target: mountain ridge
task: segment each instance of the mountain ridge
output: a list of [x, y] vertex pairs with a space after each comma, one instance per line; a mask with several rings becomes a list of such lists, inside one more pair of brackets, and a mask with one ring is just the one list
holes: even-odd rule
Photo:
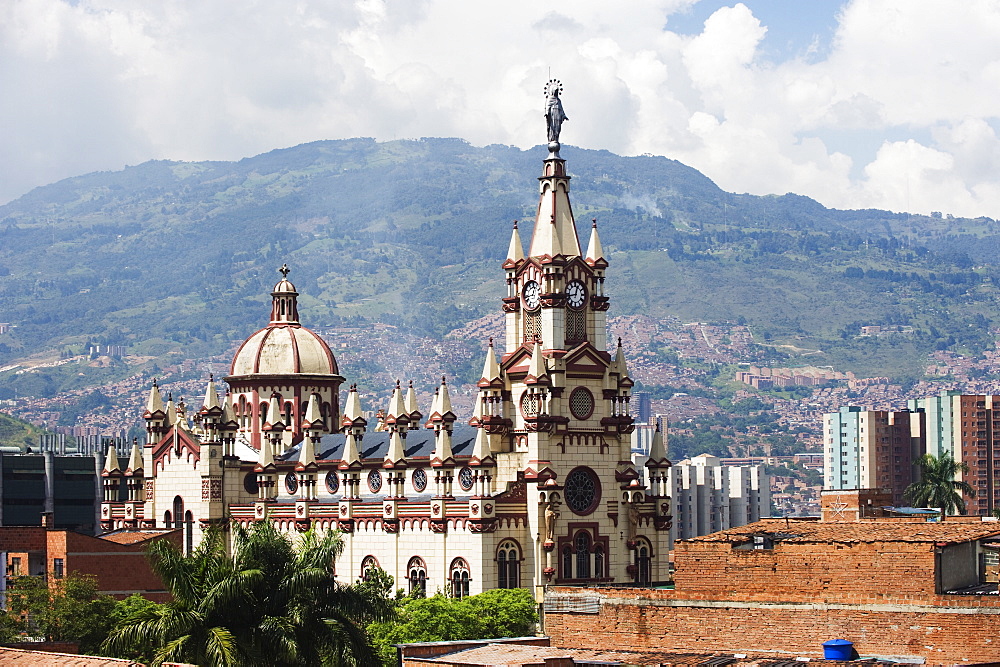
[[[497, 308], [502, 288], [500, 265], [505, 254], [512, 220], [533, 220], [543, 147], [473, 146], [459, 139], [396, 140], [353, 139], [312, 142], [230, 162], [150, 161], [118, 171], [86, 174], [39, 187], [0, 208], [0, 307], [14, 328], [0, 336], [0, 366], [39, 353], [67, 354], [89, 344], [126, 345], [130, 352], [150, 359], [191, 358], [216, 353], [255, 330], [280, 263], [292, 266], [309, 326], [356, 325], [380, 321], [435, 337]], [[610, 263], [608, 288], [615, 314], [643, 313], [686, 320], [739, 321], [751, 324], [761, 343], [794, 345], [844, 369], [884, 375], [917, 374], [924, 354], [938, 347], [978, 352], [993, 345], [990, 329], [1000, 315], [996, 305], [1000, 232], [992, 219], [952, 219], [873, 210], [837, 211], [796, 193], [761, 196], [727, 193], [700, 172], [667, 157], [631, 156], [564, 146], [578, 225], [595, 216]], [[854, 338], [862, 324], [904, 324], [915, 329], [911, 336], [875, 341]]]

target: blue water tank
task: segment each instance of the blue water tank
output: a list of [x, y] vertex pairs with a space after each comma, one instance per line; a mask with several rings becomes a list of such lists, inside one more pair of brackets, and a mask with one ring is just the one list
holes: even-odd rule
[[824, 654], [824, 659], [828, 660], [845, 661], [850, 661], [853, 656], [853, 642], [843, 639], [835, 639], [823, 642]]

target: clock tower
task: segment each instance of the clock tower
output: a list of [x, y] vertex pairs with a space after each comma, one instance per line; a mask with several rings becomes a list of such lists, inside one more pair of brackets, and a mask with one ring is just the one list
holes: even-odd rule
[[[504, 267], [508, 292], [501, 302], [505, 318], [505, 346], [498, 362], [491, 345], [480, 384], [480, 401], [473, 422], [487, 431], [500, 476], [516, 471], [528, 484], [528, 533], [535, 539], [542, 583], [617, 582], [667, 579], [667, 526], [669, 503], [647, 495], [631, 460], [631, 431], [630, 396], [632, 385], [620, 340], [610, 352], [607, 348], [606, 317], [610, 301], [603, 288], [607, 263], [594, 220], [586, 252], [582, 252], [569, 196], [571, 179], [559, 154], [558, 131], [564, 119], [557, 80], [546, 85], [549, 150], [539, 181], [539, 202], [529, 250], [526, 256], [516, 222]], [[640, 547], [646, 560], [639, 561]]]

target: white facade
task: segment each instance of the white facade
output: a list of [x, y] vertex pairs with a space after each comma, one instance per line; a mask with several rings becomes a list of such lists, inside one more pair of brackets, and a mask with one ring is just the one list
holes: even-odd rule
[[[232, 393], [220, 400], [212, 383], [197, 414], [163, 402], [154, 384], [145, 414], [149, 439], [141, 455], [136, 450], [125, 468], [114, 461], [104, 468], [107, 487], [128, 484], [128, 502], [109, 490], [101, 509], [104, 529], [173, 525], [184, 527], [191, 546], [210, 523], [272, 521], [285, 532], [340, 530], [345, 544], [337, 575], [351, 582], [376, 565], [394, 577], [398, 586], [466, 595], [497, 587], [540, 587], [549, 583], [647, 583], [666, 580], [670, 500], [660, 476], [651, 490], [643, 486], [631, 458], [630, 380], [621, 342], [607, 350], [606, 317], [610, 300], [604, 289], [606, 261], [594, 223], [586, 252], [581, 250], [569, 201], [569, 176], [556, 151], [543, 162], [538, 214], [527, 256], [515, 225], [503, 271], [508, 290], [499, 307], [506, 316], [504, 343], [487, 350], [475, 413], [466, 421], [453, 414], [446, 382], [441, 383], [431, 406], [417, 406], [414, 391], [397, 387], [374, 423], [369, 423], [353, 386], [341, 410], [338, 367], [326, 344], [299, 323], [296, 289], [286, 277], [274, 287], [270, 326], [250, 335], [237, 354], [227, 380]], [[670, 464], [663, 456], [652, 463], [652, 471], [665, 471]]]

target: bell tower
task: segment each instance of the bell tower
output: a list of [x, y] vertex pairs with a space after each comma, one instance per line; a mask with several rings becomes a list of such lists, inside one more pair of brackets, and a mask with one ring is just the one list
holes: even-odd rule
[[[474, 422], [488, 433], [499, 470], [515, 468], [529, 485], [528, 511], [531, 535], [539, 537], [544, 583], [631, 580], [629, 547], [642, 537], [645, 494], [631, 460], [631, 433], [634, 428], [629, 406], [632, 385], [620, 340], [615, 350], [606, 350], [606, 316], [610, 301], [603, 288], [607, 266], [595, 219], [586, 251], [582, 252], [570, 200], [570, 177], [560, 153], [559, 133], [566, 118], [560, 98], [562, 86], [554, 79], [546, 85], [546, 117], [548, 129], [548, 155], [543, 161], [536, 218], [528, 251], [525, 255], [516, 221], [504, 265], [508, 292], [501, 302], [505, 317], [505, 347], [498, 363], [492, 347], [488, 350]], [[622, 530], [631, 517], [637, 525], [635, 530]], [[661, 556], [666, 569], [666, 550]]]

